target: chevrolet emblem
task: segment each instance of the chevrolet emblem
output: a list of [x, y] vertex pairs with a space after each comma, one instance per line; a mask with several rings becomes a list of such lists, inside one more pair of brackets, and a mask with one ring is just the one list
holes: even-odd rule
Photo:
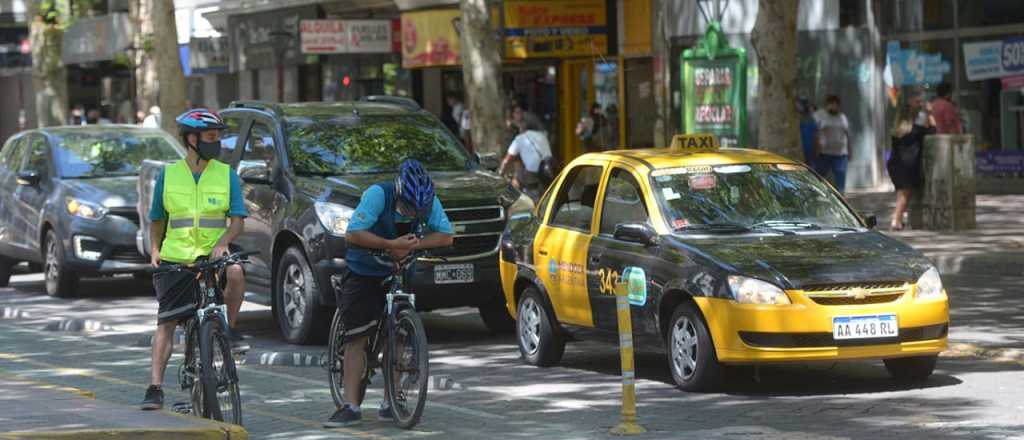
[[852, 297], [857, 300], [863, 300], [867, 297], [868, 291], [862, 288], [855, 288], [851, 293]]

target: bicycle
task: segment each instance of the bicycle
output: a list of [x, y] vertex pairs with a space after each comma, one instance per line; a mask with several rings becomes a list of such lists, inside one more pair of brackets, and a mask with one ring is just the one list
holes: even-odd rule
[[163, 266], [154, 270], [154, 274], [177, 272], [190, 272], [195, 274], [200, 286], [195, 292], [196, 314], [185, 321], [185, 344], [184, 359], [178, 370], [178, 379], [182, 390], [188, 390], [191, 402], [189, 411], [192, 415], [242, 425], [242, 412], [238, 380], [231, 344], [224, 331], [228, 327], [227, 310], [218, 278], [221, 270], [230, 265], [248, 262], [246, 257], [260, 253], [253, 251], [231, 254], [217, 259], [198, 262], [192, 265], [176, 264]]
[[[415, 294], [405, 292], [404, 285], [418, 259], [427, 255], [426, 250], [413, 252], [396, 263], [394, 272], [382, 282], [387, 288], [385, 307], [365, 349], [366, 361], [359, 391], [359, 401], [364, 399], [367, 387], [375, 374], [375, 370], [382, 365], [387, 398], [396, 422], [402, 429], [411, 429], [420, 421], [425, 405], [429, 375], [429, 356], [424, 326], [415, 309]], [[332, 397], [339, 410], [343, 405], [343, 364], [345, 331], [340, 310], [336, 310], [331, 327], [328, 347], [327, 366]], [[377, 360], [381, 353], [380, 340], [387, 335], [387, 346], [382, 360]], [[385, 252], [373, 252], [377, 256], [392, 258]], [[334, 291], [340, 291], [341, 285], [334, 281]]]

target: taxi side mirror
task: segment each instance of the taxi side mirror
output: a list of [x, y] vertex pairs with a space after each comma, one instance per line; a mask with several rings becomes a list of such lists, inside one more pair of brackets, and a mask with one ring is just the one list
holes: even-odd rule
[[618, 240], [636, 243], [646, 246], [655, 246], [659, 244], [659, 237], [656, 231], [649, 225], [645, 223], [620, 223], [615, 226], [613, 237]]
[[866, 226], [870, 229], [874, 229], [877, 225], [877, 219], [876, 215], [872, 214], [864, 214], [864, 218]]

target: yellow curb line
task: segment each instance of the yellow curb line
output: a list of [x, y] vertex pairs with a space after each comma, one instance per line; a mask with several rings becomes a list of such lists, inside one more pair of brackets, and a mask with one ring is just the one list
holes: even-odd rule
[[72, 387], [64, 386], [28, 379], [21, 375], [6, 373], [0, 370], [0, 378], [11, 382], [25, 385], [29, 385], [34, 389], [41, 389], [65, 392], [77, 395], [84, 398], [95, 399], [96, 397], [94, 392]]
[[[27, 358], [14, 354], [0, 352], [0, 359], [24, 363], [54, 370], [61, 373], [87, 377], [111, 383], [136, 387], [142, 387], [143, 385], [95, 373], [88, 370], [65, 368], [49, 363]], [[266, 417], [275, 418], [284, 421], [318, 429], [325, 429], [321, 423], [300, 418], [260, 410], [253, 408], [247, 409], [243, 408], [243, 413], [250, 413]], [[330, 428], [330, 432], [339, 432], [370, 440], [389, 440], [389, 437], [377, 435], [369, 432], [355, 430], [350, 428]], [[212, 423], [218, 423], [228, 427], [240, 429], [245, 436], [236, 438], [243, 439], [247, 439], [248, 435], [244, 428], [232, 424], [210, 421]], [[165, 413], [187, 418], [194, 417], [169, 411], [164, 411]], [[7, 439], [6, 434], [0, 434], [0, 439]], [[235, 438], [229, 435], [229, 439]]]

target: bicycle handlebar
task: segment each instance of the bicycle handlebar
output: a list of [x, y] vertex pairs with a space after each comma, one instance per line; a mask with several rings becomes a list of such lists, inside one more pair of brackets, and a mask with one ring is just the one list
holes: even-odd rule
[[197, 273], [208, 269], [221, 267], [230, 264], [247, 262], [247, 257], [260, 254], [260, 251], [246, 251], [233, 253], [219, 258], [189, 265], [185, 264], [173, 264], [153, 269], [151, 273], [157, 274], [181, 271], [187, 271]]

